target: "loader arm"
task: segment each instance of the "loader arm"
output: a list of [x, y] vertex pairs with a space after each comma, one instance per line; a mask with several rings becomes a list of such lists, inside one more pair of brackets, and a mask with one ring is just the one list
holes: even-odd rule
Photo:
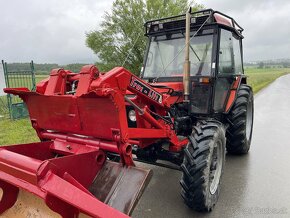
[[[60, 95], [66, 97], [71, 96], [71, 89], [67, 89], [69, 83], [78, 83], [74, 97], [80, 100], [89, 97], [103, 97], [110, 98], [114, 105], [114, 109], [110, 103], [106, 107], [105, 103], [102, 103], [102, 110], [97, 114], [103, 114], [111, 110], [117, 110], [115, 121], [119, 121], [118, 128], [115, 124], [114, 131], [111, 124], [111, 129], [106, 130], [106, 133], [115, 134], [119, 131], [120, 136], [117, 137], [121, 144], [127, 144], [133, 141], [141, 147], [145, 147], [151, 144], [153, 141], [161, 138], [169, 140], [172, 150], [180, 150], [187, 141], [179, 141], [171, 125], [153, 116], [151, 109], [153, 108], [161, 115], [167, 116], [170, 105], [177, 101], [168, 94], [161, 93], [139, 78], [122, 67], [117, 67], [104, 74], [100, 74], [97, 68], [92, 65], [87, 65], [82, 68], [80, 74], [75, 74], [61, 69], [53, 70], [49, 79], [37, 85], [37, 93], [47, 95]], [[137, 123], [137, 128], [128, 128], [128, 118], [125, 111], [128, 104], [132, 106], [136, 109]], [[100, 102], [95, 101], [90, 116], [94, 116]], [[100, 123], [106, 121], [101, 117], [91, 117], [88, 119], [99, 120]], [[127, 164], [132, 164], [126, 154], [123, 152]], [[98, 138], [103, 138], [105, 132], [94, 136]], [[127, 96], [129, 90], [133, 95]], [[86, 123], [85, 118], [82, 118], [82, 122]], [[108, 135], [106, 139], [113, 140]], [[83, 135], [90, 135], [90, 133], [86, 133]], [[148, 138], [152, 139], [149, 143]], [[104, 122], [104, 126], [108, 126]], [[69, 130], [64, 131], [69, 133]], [[115, 133], [109, 133], [113, 131]], [[120, 150], [126, 150], [125, 148]]]

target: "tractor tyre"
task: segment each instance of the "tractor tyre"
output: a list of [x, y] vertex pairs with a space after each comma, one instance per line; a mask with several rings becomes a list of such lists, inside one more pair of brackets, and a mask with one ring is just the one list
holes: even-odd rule
[[225, 161], [225, 147], [226, 145], [225, 130], [223, 126], [220, 122], [210, 120], [212, 121], [200, 121], [193, 128], [192, 134], [189, 137], [189, 141], [184, 151], [184, 159], [181, 166], [182, 172], [182, 177], [180, 181], [181, 187], [182, 187], [181, 194], [187, 206], [201, 212], [207, 212], [212, 210], [218, 199], [220, 188], [220, 183]]
[[247, 85], [242, 84], [237, 94], [237, 97], [228, 115], [229, 126], [226, 132], [227, 142], [226, 146], [227, 152], [231, 154], [240, 155], [248, 153], [250, 147], [252, 135], [253, 121], [253, 114], [254, 110], [253, 101], [253, 93], [251, 87]]

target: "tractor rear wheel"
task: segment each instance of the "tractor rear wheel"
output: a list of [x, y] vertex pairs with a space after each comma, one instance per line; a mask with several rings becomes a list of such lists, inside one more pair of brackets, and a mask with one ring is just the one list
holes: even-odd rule
[[237, 97], [231, 110], [228, 115], [229, 124], [230, 124], [226, 132], [227, 142], [226, 148], [228, 153], [233, 154], [241, 155], [242, 154], [246, 154], [249, 150], [251, 142], [252, 135], [253, 121], [253, 110], [254, 112], [253, 103], [253, 93], [251, 87], [247, 85], [242, 84], [237, 94]]
[[199, 211], [211, 211], [217, 201], [219, 194], [221, 177], [222, 175], [225, 159], [225, 147], [226, 141], [224, 128], [221, 123], [214, 121], [200, 121], [193, 128], [192, 134], [189, 137], [189, 141], [184, 151], [184, 159], [181, 168], [183, 173], [180, 182], [182, 189], [181, 194], [185, 202], [189, 207]]

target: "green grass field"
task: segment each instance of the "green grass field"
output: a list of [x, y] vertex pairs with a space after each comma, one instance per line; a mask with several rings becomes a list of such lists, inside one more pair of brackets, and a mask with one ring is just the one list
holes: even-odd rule
[[272, 82], [279, 77], [288, 73], [290, 73], [290, 68], [267, 68], [263, 69], [253, 68], [247, 68], [246, 67], [245, 72], [248, 77], [248, 84], [252, 86], [254, 93], [256, 93], [268, 85]]
[[31, 126], [30, 120], [28, 119], [24, 119], [13, 121], [7, 118], [3, 119], [0, 118], [0, 145], [6, 145], [22, 143], [26, 143], [39, 141], [39, 140], [35, 132]]
[[[8, 119], [8, 109], [6, 105], [6, 97], [0, 97], [0, 115], [4, 115], [4, 117], [0, 117], [0, 145], [5, 145], [21, 143], [26, 143], [38, 141], [38, 139], [35, 132], [31, 126], [29, 119], [25, 119], [17, 120], [13, 121]], [[254, 93], [256, 93], [263, 88], [268, 85], [272, 82], [277, 78], [287, 73], [290, 73], [290, 68], [284, 69], [286, 68], [272, 68], [266, 69], [248, 68], [245, 70], [248, 77], [248, 83], [253, 87]], [[46, 76], [38, 75], [36, 78], [37, 81], [43, 80]]]

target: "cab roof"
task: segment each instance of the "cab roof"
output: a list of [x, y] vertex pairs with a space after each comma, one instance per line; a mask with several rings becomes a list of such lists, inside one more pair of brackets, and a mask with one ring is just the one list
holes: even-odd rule
[[[198, 11], [194, 12], [191, 12], [191, 28], [193, 29], [200, 26], [205, 25], [218, 24], [230, 28], [234, 31], [241, 37], [243, 37], [242, 34], [243, 29], [233, 18], [218, 11], [214, 11], [213, 9], [206, 9]], [[145, 30], [145, 36], [160, 34], [166, 32], [170, 32], [180, 30], [185, 30], [185, 14], [164, 18], [149, 21], [144, 24]]]

